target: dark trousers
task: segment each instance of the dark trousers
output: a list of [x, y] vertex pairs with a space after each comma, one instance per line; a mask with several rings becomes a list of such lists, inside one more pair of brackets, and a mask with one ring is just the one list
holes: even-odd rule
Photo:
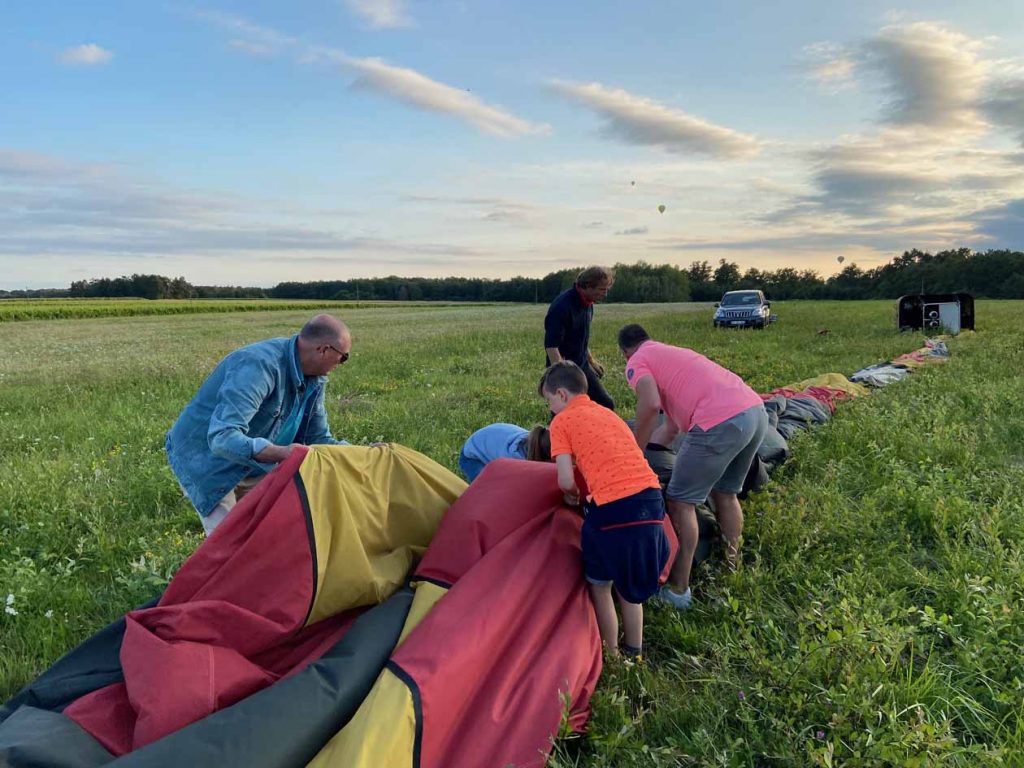
[[[600, 379], [590, 365], [588, 360], [581, 364], [577, 363], [585, 375], [588, 386], [588, 395], [595, 402], [613, 411], [615, 410], [615, 404], [612, 398], [603, 386]], [[550, 361], [546, 359], [547, 365], [550, 365]], [[555, 414], [551, 414], [552, 419]]]
[[603, 386], [601, 380], [589, 364], [580, 367], [586, 376], [588, 387], [588, 394], [591, 400], [613, 411], [615, 410], [615, 404], [612, 398]]

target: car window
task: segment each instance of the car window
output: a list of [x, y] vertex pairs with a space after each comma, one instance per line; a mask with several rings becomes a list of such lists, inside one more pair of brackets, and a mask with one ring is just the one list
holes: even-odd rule
[[756, 305], [760, 303], [760, 299], [757, 293], [738, 293], [736, 294], [726, 294], [723, 298], [721, 304], [725, 306]]

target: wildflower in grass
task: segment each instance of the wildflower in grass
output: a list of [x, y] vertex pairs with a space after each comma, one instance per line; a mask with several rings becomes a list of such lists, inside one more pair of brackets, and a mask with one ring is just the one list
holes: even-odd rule
[[5, 606], [5, 613], [12, 616], [18, 615], [18, 611], [14, 608], [15, 596], [12, 592], [7, 595]]
[[54, 614], [54, 610], [50, 609], [45, 612], [44, 616], [48, 619], [52, 619]]
[[824, 740], [825, 736], [826, 736], [825, 731], [821, 730], [817, 730], [815, 735], [818, 740]]
[[746, 697], [746, 695], [744, 691], [740, 690], [737, 695], [740, 702], [745, 701]]

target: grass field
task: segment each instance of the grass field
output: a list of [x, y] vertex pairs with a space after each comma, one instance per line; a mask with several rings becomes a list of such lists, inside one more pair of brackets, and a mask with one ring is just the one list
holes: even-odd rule
[[[610, 663], [597, 693], [589, 735], [557, 742], [551, 766], [1021, 765], [1024, 751], [1024, 402], [1019, 373], [1024, 367], [1021, 302], [978, 302], [979, 333], [952, 340], [953, 359], [864, 399], [843, 404], [831, 423], [793, 440], [794, 458], [776, 475], [768, 490], [748, 501], [743, 568], [728, 575], [714, 562], [695, 573], [696, 608], [684, 615], [654, 606], [648, 613], [649, 664], [633, 669]], [[68, 649], [123, 612], [153, 597], [201, 540], [201, 527], [165, 464], [162, 435], [221, 356], [246, 342], [295, 332], [311, 310], [19, 322], [4, 325], [0, 341], [0, 596], [0, 699], [5, 698]], [[473, 429], [494, 421], [543, 423], [547, 407], [534, 393], [543, 358], [540, 330], [543, 306], [448, 307], [338, 309], [354, 330], [354, 356], [333, 374], [327, 398], [333, 432], [354, 442], [397, 440], [454, 469], [460, 444]], [[846, 373], [921, 346], [922, 336], [896, 334], [891, 302], [776, 304], [781, 321], [766, 331], [713, 331], [707, 305], [606, 305], [597, 308], [593, 350], [610, 365], [609, 389], [628, 417], [634, 408], [614, 345], [614, 332], [625, 322], [642, 321], [655, 338], [696, 348], [738, 372], [760, 392], [830, 370]]]
[[[395, 303], [391, 302], [363, 301], [339, 301], [317, 302], [306, 300], [251, 299], [153, 300], [125, 298], [95, 299], [0, 299], [0, 322], [52, 319], [77, 319], [158, 315], [199, 314], [229, 312], [292, 311], [314, 307], [336, 311], [387, 306]], [[439, 308], [448, 305], [444, 303], [402, 302], [403, 307]]]

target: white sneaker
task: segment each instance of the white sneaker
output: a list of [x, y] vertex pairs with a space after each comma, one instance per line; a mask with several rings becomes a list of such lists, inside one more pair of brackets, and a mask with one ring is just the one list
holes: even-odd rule
[[690, 588], [687, 588], [685, 592], [680, 594], [674, 591], [666, 585], [661, 587], [657, 595], [658, 600], [674, 607], [678, 610], [686, 610], [690, 608], [692, 604], [692, 596]]

